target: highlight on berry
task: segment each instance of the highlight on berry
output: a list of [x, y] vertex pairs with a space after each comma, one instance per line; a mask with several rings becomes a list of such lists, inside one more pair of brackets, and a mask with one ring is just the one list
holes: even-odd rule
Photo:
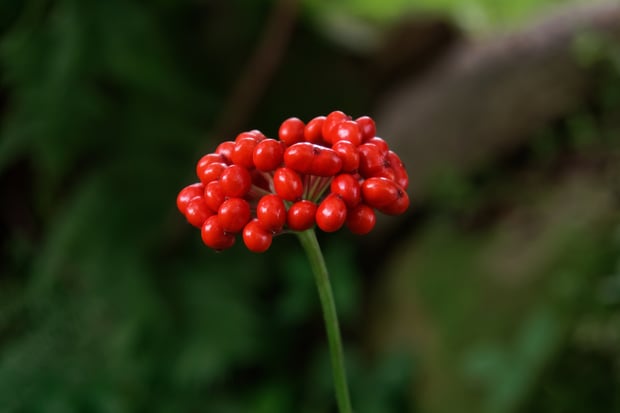
[[269, 248], [275, 235], [287, 232], [308, 230], [316, 226], [326, 232], [334, 232], [345, 226], [354, 234], [367, 234], [375, 227], [377, 211], [389, 215], [400, 215], [409, 208], [408, 185], [408, 174], [399, 156], [389, 148], [388, 143], [376, 135], [375, 121], [366, 115], [355, 119], [338, 110], [325, 116], [317, 116], [306, 123], [295, 117], [284, 120], [279, 128], [278, 139], [269, 138], [257, 130], [242, 132], [233, 140], [220, 143], [213, 153], [206, 154], [197, 163], [196, 172], [199, 182], [184, 187], [177, 196], [177, 207], [190, 224], [200, 229], [203, 242], [209, 247], [218, 250], [230, 249], [239, 233], [247, 248], [254, 252], [264, 252]]

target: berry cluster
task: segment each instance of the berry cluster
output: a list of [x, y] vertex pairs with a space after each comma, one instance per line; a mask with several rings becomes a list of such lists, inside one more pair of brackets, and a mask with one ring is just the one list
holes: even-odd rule
[[279, 140], [268, 138], [258, 130], [240, 133], [234, 141], [221, 142], [214, 152], [203, 156], [196, 165], [196, 172], [200, 182], [187, 186], [177, 196], [177, 206], [191, 224], [201, 229], [202, 240], [208, 246], [218, 251], [234, 245], [236, 234], [241, 233], [245, 244], [253, 252], [264, 252], [270, 247], [273, 236], [285, 231], [304, 231], [316, 225], [325, 232], [335, 232], [345, 224], [354, 234], [366, 234], [372, 230], [376, 221], [375, 210], [390, 215], [402, 214], [409, 207], [408, 186], [408, 175], [400, 159], [376, 133], [375, 123], [368, 115], [353, 119], [340, 111], [316, 117], [306, 124], [297, 118], [289, 118], [282, 123], [278, 132]]

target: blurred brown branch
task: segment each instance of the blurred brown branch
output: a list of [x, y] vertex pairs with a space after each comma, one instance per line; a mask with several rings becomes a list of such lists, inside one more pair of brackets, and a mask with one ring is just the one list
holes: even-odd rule
[[298, 13], [298, 0], [279, 0], [275, 5], [267, 21], [264, 31], [238, 80], [223, 106], [220, 117], [214, 129], [215, 136], [232, 136], [243, 128], [269, 84], [271, 79], [278, 68], [288, 46]]
[[430, 181], [438, 171], [447, 168], [456, 172], [470, 171], [490, 159], [517, 147], [543, 125], [575, 110], [587, 100], [594, 80], [591, 71], [577, 57], [575, 45], [580, 36], [593, 35], [616, 42], [620, 40], [620, 4], [615, 1], [566, 9], [534, 26], [512, 34], [470, 42], [461, 42], [423, 76], [402, 81], [382, 97], [375, 111], [380, 134], [389, 138], [412, 172], [412, 192], [415, 198], [424, 198]]

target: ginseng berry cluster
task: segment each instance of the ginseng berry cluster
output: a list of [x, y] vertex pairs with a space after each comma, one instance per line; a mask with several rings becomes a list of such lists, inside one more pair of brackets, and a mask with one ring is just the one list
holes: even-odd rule
[[253, 252], [264, 252], [270, 247], [273, 236], [288, 231], [304, 231], [316, 226], [326, 232], [334, 232], [346, 225], [353, 234], [366, 234], [372, 230], [376, 221], [375, 210], [390, 215], [400, 215], [409, 208], [408, 176], [402, 161], [383, 139], [376, 136], [375, 121], [366, 115], [354, 120], [341, 111], [334, 111], [328, 115], [316, 117], [306, 124], [298, 118], [287, 118], [280, 126], [277, 139], [268, 138], [258, 130], [240, 133], [235, 140], [222, 142], [213, 153], [206, 154], [197, 163], [196, 172], [200, 181], [182, 189], [177, 198], [177, 206], [191, 224], [201, 229], [202, 240], [208, 246], [217, 250], [229, 249], [234, 243], [236, 235], [241, 233], [246, 247]]

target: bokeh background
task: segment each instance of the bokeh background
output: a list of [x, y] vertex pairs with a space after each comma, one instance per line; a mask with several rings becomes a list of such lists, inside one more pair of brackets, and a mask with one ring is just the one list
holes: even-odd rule
[[616, 1], [488, 0], [229, 0], [2, 0], [0, 8], [0, 412], [45, 413], [199, 412], [218, 413], [335, 412], [327, 348], [318, 300], [304, 255], [293, 236], [278, 237], [267, 254], [251, 254], [240, 244], [221, 254], [209, 250], [176, 210], [175, 197], [181, 187], [196, 180], [193, 167], [200, 156], [241, 131], [256, 128], [273, 137], [281, 121], [292, 115], [306, 120], [337, 108], [355, 116], [369, 114], [377, 120], [378, 131], [403, 157], [411, 177], [412, 208], [405, 217], [382, 219], [373, 234], [355, 238], [345, 231], [320, 237], [332, 275], [343, 331], [356, 413], [420, 412], [549, 413], [620, 412], [620, 6]]

